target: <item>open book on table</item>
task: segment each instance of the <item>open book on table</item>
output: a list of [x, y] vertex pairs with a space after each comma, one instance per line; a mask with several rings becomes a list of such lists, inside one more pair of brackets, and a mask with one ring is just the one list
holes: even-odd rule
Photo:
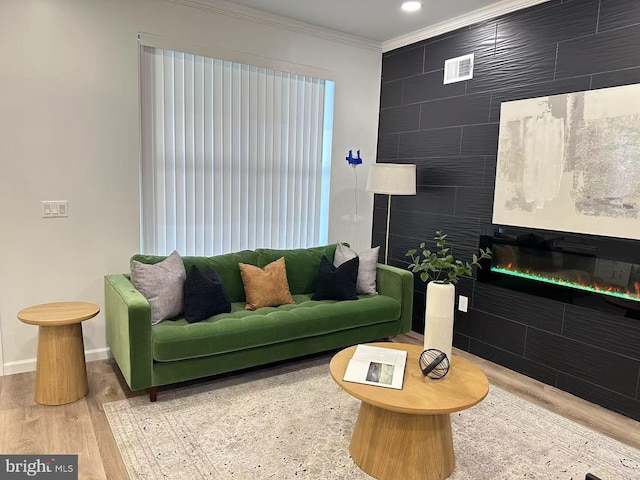
[[343, 380], [345, 381], [397, 389], [402, 389], [404, 373], [407, 355], [407, 351], [362, 345], [358, 345], [351, 360], [348, 363]]

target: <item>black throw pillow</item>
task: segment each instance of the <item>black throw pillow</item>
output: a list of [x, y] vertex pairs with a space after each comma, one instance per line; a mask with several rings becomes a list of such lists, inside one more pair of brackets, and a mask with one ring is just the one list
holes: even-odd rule
[[228, 298], [227, 293], [220, 277], [213, 269], [207, 267], [202, 271], [194, 264], [188, 272], [183, 288], [184, 292], [184, 315], [186, 320], [190, 323], [198, 322], [220, 313], [227, 313], [231, 311], [231, 305]]
[[325, 256], [321, 260], [315, 292], [311, 300], [357, 300], [357, 279], [359, 264], [359, 258], [355, 257], [342, 264], [338, 267], [334, 267], [333, 263]]

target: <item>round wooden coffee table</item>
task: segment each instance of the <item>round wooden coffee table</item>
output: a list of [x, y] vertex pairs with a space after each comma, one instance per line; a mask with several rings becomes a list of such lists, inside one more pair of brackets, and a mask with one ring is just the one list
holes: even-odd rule
[[379, 480], [415, 479], [426, 480], [443, 480], [450, 476], [455, 467], [455, 460], [449, 413], [466, 409], [482, 401], [489, 392], [489, 381], [480, 369], [467, 360], [453, 356], [451, 368], [447, 376], [439, 380], [426, 379], [419, 370], [418, 359], [423, 350], [421, 346], [396, 343], [374, 343], [366, 345], [408, 351], [402, 391], [398, 390], [343, 381], [345, 369], [355, 350], [355, 346], [343, 350], [334, 356], [330, 364], [331, 375], [341, 388], [362, 402], [352, 437], [350, 448], [351, 455], [356, 464], [365, 472]]
[[38, 347], [36, 374], [35, 399], [37, 403], [45, 405], [57, 405], [69, 403], [84, 397], [88, 392], [88, 387], [81, 322], [96, 316], [100, 310], [96, 304], [81, 302], [60, 302], [37, 305], [21, 310], [17, 316], [22, 322], [39, 326]]

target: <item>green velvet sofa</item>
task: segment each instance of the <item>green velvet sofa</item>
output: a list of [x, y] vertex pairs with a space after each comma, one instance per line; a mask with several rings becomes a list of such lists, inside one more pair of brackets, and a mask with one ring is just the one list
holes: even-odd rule
[[[259, 249], [209, 257], [183, 257], [186, 271], [194, 264], [201, 268], [210, 266], [221, 276], [232, 305], [232, 311], [214, 316], [201, 322], [190, 324], [183, 318], [168, 320], [152, 326], [150, 306], [145, 298], [131, 283], [129, 274], [111, 274], [105, 276], [105, 309], [107, 342], [124, 378], [131, 390], [149, 389], [151, 400], [155, 400], [158, 386], [194, 379], [394, 336], [411, 330], [413, 295], [413, 276], [409, 271], [381, 264], [377, 268], [377, 295], [363, 295], [352, 301], [312, 301], [311, 297], [314, 291], [321, 258], [324, 254], [333, 261], [336, 245], [304, 249], [286, 250]], [[260, 308], [254, 311], [245, 310], [245, 293], [238, 266], [239, 262], [263, 267], [284, 255], [289, 286], [296, 304]], [[167, 257], [135, 255], [132, 259], [145, 263], [158, 263]]]

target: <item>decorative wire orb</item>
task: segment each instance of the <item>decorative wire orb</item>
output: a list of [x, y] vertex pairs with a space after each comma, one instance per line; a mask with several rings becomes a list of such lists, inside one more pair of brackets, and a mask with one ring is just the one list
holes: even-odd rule
[[440, 379], [447, 375], [450, 367], [450, 362], [445, 353], [437, 349], [429, 349], [422, 352], [419, 358], [419, 365], [422, 372], [426, 377], [433, 379]]

